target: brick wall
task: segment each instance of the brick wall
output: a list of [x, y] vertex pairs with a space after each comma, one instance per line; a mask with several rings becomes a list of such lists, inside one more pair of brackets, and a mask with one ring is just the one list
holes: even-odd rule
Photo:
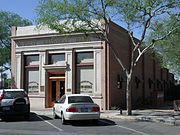
[[[155, 104], [152, 102], [163, 102], [159, 100], [156, 100], [160, 97], [162, 101], [162, 95], [163, 93], [161, 83], [162, 83], [161, 78], [162, 78], [161, 73], [161, 64], [158, 58], [156, 58], [153, 52], [154, 51], [150, 51], [145, 54], [141, 58], [135, 68], [134, 73], [132, 79], [132, 105], [135, 107], [141, 106], [143, 104]], [[113, 52], [111, 48], [108, 48], [108, 69], [107, 67], [108, 72], [107, 89], [107, 94], [109, 95], [108, 100], [108, 108], [110, 109], [113, 107], [118, 106], [122, 107], [126, 106], [126, 90], [125, 73], [123, 72], [121, 67], [114, 56]], [[126, 30], [113, 23], [110, 23], [110, 30], [109, 34], [110, 44], [114, 49], [118, 55], [118, 56], [122, 61], [123, 64], [127, 67], [129, 67], [130, 63], [130, 48], [131, 50], [130, 40], [129, 36]], [[121, 82], [121, 88], [118, 88], [117, 86], [118, 81], [118, 77], [120, 77], [120, 80], [124, 79], [124, 82]]]
[[[109, 82], [108, 80], [109, 86], [109, 103], [110, 108], [115, 107], [124, 107], [126, 103], [125, 96], [126, 98], [125, 93], [126, 89], [125, 74], [122, 70], [122, 69], [120, 65], [115, 58], [111, 48], [109, 48]], [[110, 38], [109, 36], [110, 42], [110, 46], [115, 49], [114, 50], [120, 59], [121, 59], [123, 64], [127, 67], [129, 66], [129, 38], [128, 33], [124, 29], [113, 23], [110, 23], [110, 34], [109, 32]], [[122, 86], [118, 86], [118, 82], [122, 83], [120, 85]]]
[[154, 59], [151, 51], [144, 54], [144, 83], [145, 87], [144, 85], [145, 93], [145, 104], [150, 104], [151, 99], [151, 95], [154, 89]]

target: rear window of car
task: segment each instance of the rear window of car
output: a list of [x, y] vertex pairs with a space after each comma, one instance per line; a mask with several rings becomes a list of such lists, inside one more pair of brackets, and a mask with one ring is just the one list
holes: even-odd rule
[[86, 96], [71, 96], [73, 97], [68, 97], [68, 103], [93, 103], [93, 101], [90, 97]]
[[5, 91], [4, 93], [4, 97], [2, 98], [7, 99], [13, 99], [21, 97], [26, 97], [27, 96], [25, 92], [23, 91]]

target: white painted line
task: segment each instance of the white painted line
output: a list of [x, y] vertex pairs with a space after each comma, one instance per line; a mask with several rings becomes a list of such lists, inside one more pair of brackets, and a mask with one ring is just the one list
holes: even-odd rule
[[150, 135], [148, 134], [143, 132], [130, 128], [118, 125], [115, 126], [126, 129], [131, 131], [134, 132], [144, 135]]
[[[116, 126], [120, 128], [121, 128], [132, 131], [133, 132], [143, 135], [150, 135], [148, 134], [143, 132], [130, 128], [124, 126], [116, 125], [114, 126]], [[112, 123], [101, 120], [102, 121], [105, 123], [109, 124], [113, 124]]]
[[64, 130], [60, 128], [59, 128], [51, 123], [45, 120], [41, 117], [38, 115], [36, 116], [46, 123], [50, 125], [56, 129], [61, 132]]

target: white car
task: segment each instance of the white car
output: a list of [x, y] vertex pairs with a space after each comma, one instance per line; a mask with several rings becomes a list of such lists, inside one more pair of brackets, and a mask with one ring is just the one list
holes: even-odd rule
[[100, 109], [98, 105], [94, 103], [92, 99], [89, 95], [79, 94], [71, 94], [69, 95], [63, 95], [60, 100], [55, 102], [54, 104], [53, 111], [54, 118], [60, 117], [62, 121], [62, 124], [66, 124], [66, 121], [71, 120], [91, 120], [95, 123], [97, 123], [100, 118]]

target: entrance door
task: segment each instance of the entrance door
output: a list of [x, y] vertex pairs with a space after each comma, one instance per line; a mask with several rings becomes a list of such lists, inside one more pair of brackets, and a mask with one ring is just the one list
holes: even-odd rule
[[52, 107], [53, 106], [53, 102], [60, 99], [63, 94], [64, 96], [65, 92], [65, 82], [64, 78], [58, 79], [60, 78], [52, 78], [54, 79], [49, 78], [49, 85], [48, 96], [49, 94], [48, 99], [48, 107]]

